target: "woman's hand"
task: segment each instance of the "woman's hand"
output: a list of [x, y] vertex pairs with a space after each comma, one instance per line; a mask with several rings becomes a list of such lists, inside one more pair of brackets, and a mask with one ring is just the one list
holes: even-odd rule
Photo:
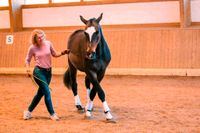
[[62, 50], [61, 55], [69, 54], [70, 50], [68, 49], [63, 51]]
[[26, 72], [28, 77], [31, 77], [31, 73], [30, 66], [29, 64], [26, 64]]
[[27, 76], [30, 77], [31, 77], [31, 73], [30, 69], [27, 69], [26, 72], [27, 72]]

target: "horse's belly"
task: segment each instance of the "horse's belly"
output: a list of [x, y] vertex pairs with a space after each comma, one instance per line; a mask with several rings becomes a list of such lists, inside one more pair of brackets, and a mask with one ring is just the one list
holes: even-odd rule
[[84, 58], [80, 56], [82, 55], [76, 55], [71, 53], [71, 55], [70, 53], [68, 57], [73, 66], [77, 69], [81, 71], [84, 71], [84, 66], [85, 68], [84, 63]]

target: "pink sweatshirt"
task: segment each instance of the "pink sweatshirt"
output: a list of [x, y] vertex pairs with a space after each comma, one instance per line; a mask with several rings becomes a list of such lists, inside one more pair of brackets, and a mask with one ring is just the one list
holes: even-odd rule
[[31, 45], [28, 50], [28, 51], [25, 61], [26, 64], [30, 64], [32, 58], [34, 55], [35, 65], [36, 66], [38, 66], [44, 68], [50, 68], [51, 66], [51, 55], [54, 56], [56, 55], [56, 52], [52, 45], [53, 44], [49, 41], [44, 41], [41, 47], [36, 47], [35, 45]]

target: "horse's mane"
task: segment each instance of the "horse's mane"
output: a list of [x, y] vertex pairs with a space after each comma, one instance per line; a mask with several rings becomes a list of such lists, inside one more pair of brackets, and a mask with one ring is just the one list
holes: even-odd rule
[[111, 56], [109, 48], [107, 43], [104, 37], [101, 26], [99, 24], [99, 30], [101, 37], [101, 39], [98, 46], [97, 47], [97, 55], [104, 59], [106, 62], [110, 62], [111, 58]]

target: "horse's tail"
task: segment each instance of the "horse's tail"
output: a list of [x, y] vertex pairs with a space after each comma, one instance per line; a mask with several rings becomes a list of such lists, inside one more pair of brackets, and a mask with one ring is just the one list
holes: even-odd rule
[[72, 82], [70, 74], [70, 71], [69, 66], [67, 70], [64, 74], [64, 76], [63, 81], [65, 86], [69, 89], [71, 89], [72, 85], [71, 80]]

